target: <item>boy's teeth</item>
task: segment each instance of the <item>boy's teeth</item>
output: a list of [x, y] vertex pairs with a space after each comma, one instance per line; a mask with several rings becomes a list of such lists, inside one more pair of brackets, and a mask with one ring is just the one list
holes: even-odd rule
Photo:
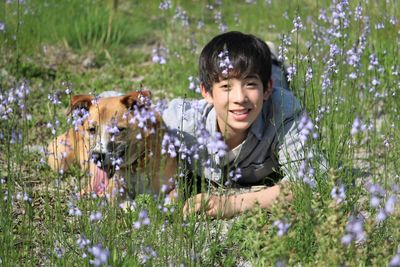
[[233, 111], [234, 114], [238, 114], [239, 115], [247, 113], [248, 110], [243, 110], [241, 111]]

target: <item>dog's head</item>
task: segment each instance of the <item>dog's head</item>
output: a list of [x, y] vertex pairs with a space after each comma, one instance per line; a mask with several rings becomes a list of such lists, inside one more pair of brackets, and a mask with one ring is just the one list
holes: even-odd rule
[[150, 109], [150, 101], [151, 93], [148, 91], [137, 91], [121, 96], [111, 96], [96, 98], [91, 95], [77, 95], [72, 97], [69, 112], [72, 116], [75, 125], [77, 125], [88, 141], [92, 157], [96, 163], [101, 164], [102, 169], [112, 176], [115, 169], [123, 165], [130, 164], [135, 160], [140, 157], [144, 149], [143, 144], [143, 140], [154, 133], [154, 129], [160, 121], [159, 116]]

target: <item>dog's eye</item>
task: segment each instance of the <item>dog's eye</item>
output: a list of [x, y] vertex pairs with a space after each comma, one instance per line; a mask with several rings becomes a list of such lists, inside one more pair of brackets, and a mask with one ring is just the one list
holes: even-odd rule
[[93, 135], [96, 134], [96, 127], [90, 127], [90, 129], [89, 127], [87, 131], [91, 134]]

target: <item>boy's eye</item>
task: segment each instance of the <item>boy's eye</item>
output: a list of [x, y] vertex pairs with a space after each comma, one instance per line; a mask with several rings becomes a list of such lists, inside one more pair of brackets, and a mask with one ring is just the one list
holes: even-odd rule
[[250, 82], [251, 83], [247, 83], [247, 87], [255, 87], [258, 85], [256, 83]]
[[231, 86], [227, 84], [223, 84], [219, 87], [224, 91], [229, 91], [231, 88]]

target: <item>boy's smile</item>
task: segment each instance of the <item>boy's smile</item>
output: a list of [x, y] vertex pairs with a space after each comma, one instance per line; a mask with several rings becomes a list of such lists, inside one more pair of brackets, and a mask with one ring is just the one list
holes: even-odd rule
[[272, 91], [271, 81], [268, 88], [264, 91], [262, 82], [257, 75], [250, 75], [243, 78], [231, 78], [215, 82], [212, 87], [211, 93], [206, 91], [204, 87], [202, 87], [202, 95], [208, 102], [214, 106], [217, 117], [217, 123], [220, 131], [224, 137], [224, 139], [230, 149], [235, 147], [245, 140], [249, 129], [261, 111], [262, 109], [264, 99], [268, 99]]

